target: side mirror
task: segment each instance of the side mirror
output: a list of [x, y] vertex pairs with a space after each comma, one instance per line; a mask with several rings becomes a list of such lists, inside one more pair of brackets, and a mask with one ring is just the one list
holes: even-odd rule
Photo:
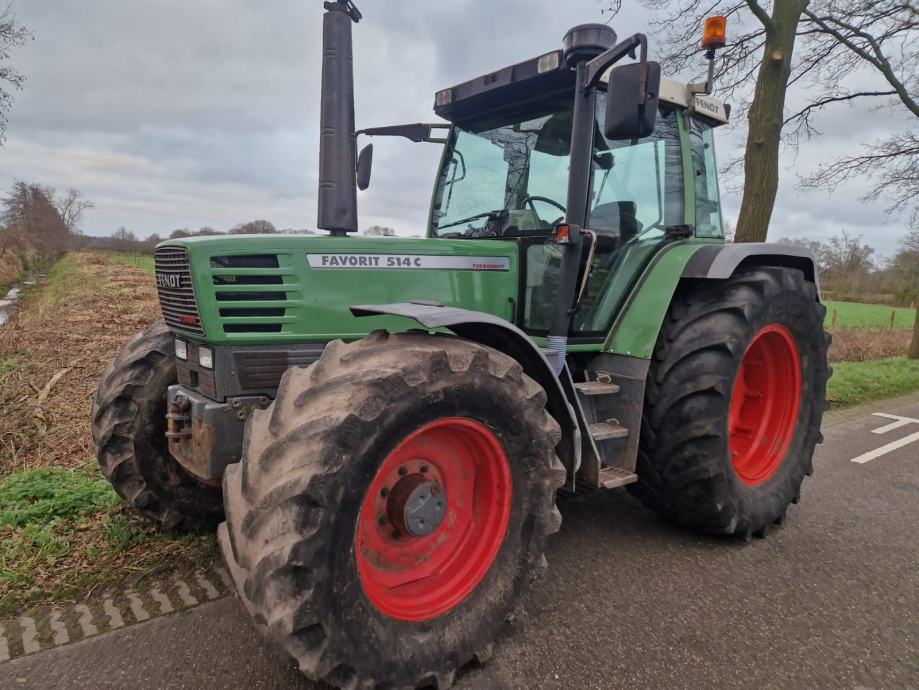
[[373, 153], [373, 144], [369, 144], [360, 151], [357, 162], [356, 168], [357, 186], [362, 192], [369, 187], [371, 176]]
[[655, 127], [658, 107], [661, 70], [659, 62], [647, 62], [647, 78], [644, 103], [641, 102], [640, 78], [641, 74], [641, 63], [629, 64], [611, 70], [607, 93], [607, 105], [605, 121], [605, 137], [611, 140], [630, 140], [650, 136]]

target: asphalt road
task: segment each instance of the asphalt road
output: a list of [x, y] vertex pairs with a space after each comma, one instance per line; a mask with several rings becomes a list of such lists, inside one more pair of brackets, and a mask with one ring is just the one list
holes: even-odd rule
[[[786, 524], [764, 539], [747, 543], [701, 536], [660, 521], [621, 489], [563, 502], [563, 528], [549, 548], [550, 574], [526, 596], [527, 616], [516, 624], [485, 667], [467, 671], [457, 682], [460, 688], [787, 688], [917, 688], [919, 679], [919, 423], [871, 415], [877, 412], [919, 419], [919, 398], [909, 404], [879, 404], [825, 424], [826, 443], [817, 450], [814, 476], [805, 482], [801, 504], [790, 509]], [[0, 688], [195, 688], [319, 688], [261, 642], [235, 598], [225, 598], [181, 614], [164, 617], [0, 665]], [[889, 453], [873, 452], [891, 443]]]

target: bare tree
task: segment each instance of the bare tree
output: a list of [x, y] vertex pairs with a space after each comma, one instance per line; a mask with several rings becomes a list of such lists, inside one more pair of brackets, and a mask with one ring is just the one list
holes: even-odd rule
[[275, 226], [267, 220], [256, 220], [239, 224], [228, 231], [228, 234], [273, 234], [277, 233]]
[[[715, 0], [701, 4], [693, 0], [644, 0], [643, 4], [655, 11], [651, 19], [655, 37], [662, 43], [664, 64], [670, 72], [691, 72], [699, 77], [701, 66], [699, 40], [705, 17], [713, 15], [725, 15], [731, 24], [728, 44], [721, 54], [716, 72], [718, 92], [726, 98], [740, 97], [741, 101], [735, 112], [746, 117], [748, 129], [744, 159], [744, 193], [737, 224], [735, 242], [765, 241], [778, 187], [779, 171], [778, 165], [786, 95], [793, 71], [795, 43], [802, 14], [808, 0], [775, 0], [771, 7], [758, 0]], [[748, 86], [752, 81], [755, 85], [751, 99]]]
[[7, 6], [4, 10], [0, 11], [0, 147], [4, 143], [7, 121], [7, 114], [12, 106], [13, 98], [10, 90], [20, 90], [26, 78], [10, 64], [12, 49], [22, 45], [33, 37], [30, 31], [19, 24], [11, 10], [11, 6]]
[[73, 234], [82, 234], [80, 228], [80, 222], [85, 211], [95, 207], [93, 203], [84, 197], [82, 192], [73, 188], [69, 188], [65, 195], [58, 197], [56, 201], [57, 208], [68, 231]]
[[138, 240], [136, 234], [126, 228], [127, 227], [122, 226], [112, 233], [111, 238], [121, 242], [137, 242]]
[[69, 247], [69, 234], [62, 218], [55, 204], [55, 189], [39, 184], [16, 181], [8, 194], [2, 201], [0, 212], [0, 221], [12, 232], [21, 234], [41, 249], [43, 253], [49, 256], [63, 254]]
[[373, 236], [390, 237], [395, 236], [395, 230], [392, 228], [377, 225], [373, 225], [368, 228], [364, 233], [368, 236]]
[[[919, 59], [919, 8], [915, 0], [752, 0], [714, 0], [701, 4], [691, 0], [643, 0], [643, 4], [655, 11], [651, 21], [664, 50], [663, 61], [670, 71], [700, 73], [698, 36], [705, 17], [715, 14], [727, 15], [730, 25], [728, 44], [718, 60], [715, 82], [719, 95], [735, 101], [737, 115], [746, 116], [748, 131], [744, 159], [744, 196], [737, 224], [737, 241], [765, 241], [778, 184], [778, 156], [782, 140], [794, 147], [802, 139], [819, 134], [812, 118], [818, 112], [841, 103], [870, 100], [879, 105], [897, 104], [915, 112]], [[855, 174], [872, 174], [876, 184], [869, 197], [895, 192], [894, 204], [907, 195], [916, 198], [916, 166], [905, 161], [916, 154], [916, 134], [894, 136], [881, 148], [825, 167], [807, 184], [832, 186]], [[874, 76], [875, 85], [862, 89], [849, 88], [856, 74]], [[803, 104], [789, 114], [784, 106], [789, 88]], [[752, 95], [748, 86], [756, 78]], [[911, 182], [904, 193], [903, 180]], [[732, 170], [740, 160], [728, 164]]]
[[[909, 113], [915, 120], [909, 131], [893, 134], [872, 146], [866, 152], [840, 158], [820, 167], [815, 173], [803, 179], [806, 187], [823, 187], [833, 190], [841, 183], [855, 176], [869, 177], [871, 185], [864, 199], [873, 200], [883, 197], [889, 200], [888, 213], [906, 213], [913, 228], [919, 228], [919, 4], [914, 0], [818, 0], [804, 12], [807, 20], [814, 32], [810, 41], [813, 49], [834, 57], [815, 66], [814, 73], [824, 86], [825, 95], [788, 119], [796, 124], [796, 132], [804, 131], [808, 136], [816, 132], [810, 121], [810, 113], [831, 103], [867, 98]], [[881, 85], [875, 90], [849, 90], [843, 80], [866, 67]]]

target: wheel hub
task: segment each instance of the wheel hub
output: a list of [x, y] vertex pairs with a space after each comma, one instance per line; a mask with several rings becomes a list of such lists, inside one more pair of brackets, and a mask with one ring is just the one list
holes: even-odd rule
[[386, 517], [398, 532], [417, 537], [427, 536], [436, 531], [443, 521], [448, 509], [447, 493], [438, 481], [428, 479], [422, 474], [413, 474], [403, 477], [391, 490], [386, 502]]

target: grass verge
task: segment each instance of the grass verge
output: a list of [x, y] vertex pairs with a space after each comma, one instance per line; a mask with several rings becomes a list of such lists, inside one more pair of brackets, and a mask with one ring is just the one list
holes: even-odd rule
[[42, 283], [27, 289], [17, 314], [0, 331], [0, 616], [7, 617], [44, 603], [84, 599], [94, 592], [136, 586], [212, 564], [219, 555], [213, 536], [176, 536], [156, 531], [150, 524], [130, 513], [97, 468], [90, 431], [90, 407], [103, 370], [130, 337], [160, 317], [153, 278], [141, 265], [114, 261], [113, 257], [95, 253], [72, 253], [56, 264]]
[[845, 407], [868, 401], [891, 397], [919, 390], [919, 360], [908, 360], [903, 356], [874, 361], [856, 362], [838, 362], [833, 364], [834, 373], [829, 382], [827, 396], [835, 407]]
[[163, 573], [181, 573], [210, 565], [219, 555], [215, 539], [211, 536], [174, 536], [156, 532], [148, 523], [130, 513], [105, 479], [91, 466], [72, 469], [56, 468], [23, 469], [7, 476], [0, 486], [0, 616], [14, 615], [40, 602], [69, 600], [85, 597], [98, 587], [104, 590], [138, 586], [141, 581]]

